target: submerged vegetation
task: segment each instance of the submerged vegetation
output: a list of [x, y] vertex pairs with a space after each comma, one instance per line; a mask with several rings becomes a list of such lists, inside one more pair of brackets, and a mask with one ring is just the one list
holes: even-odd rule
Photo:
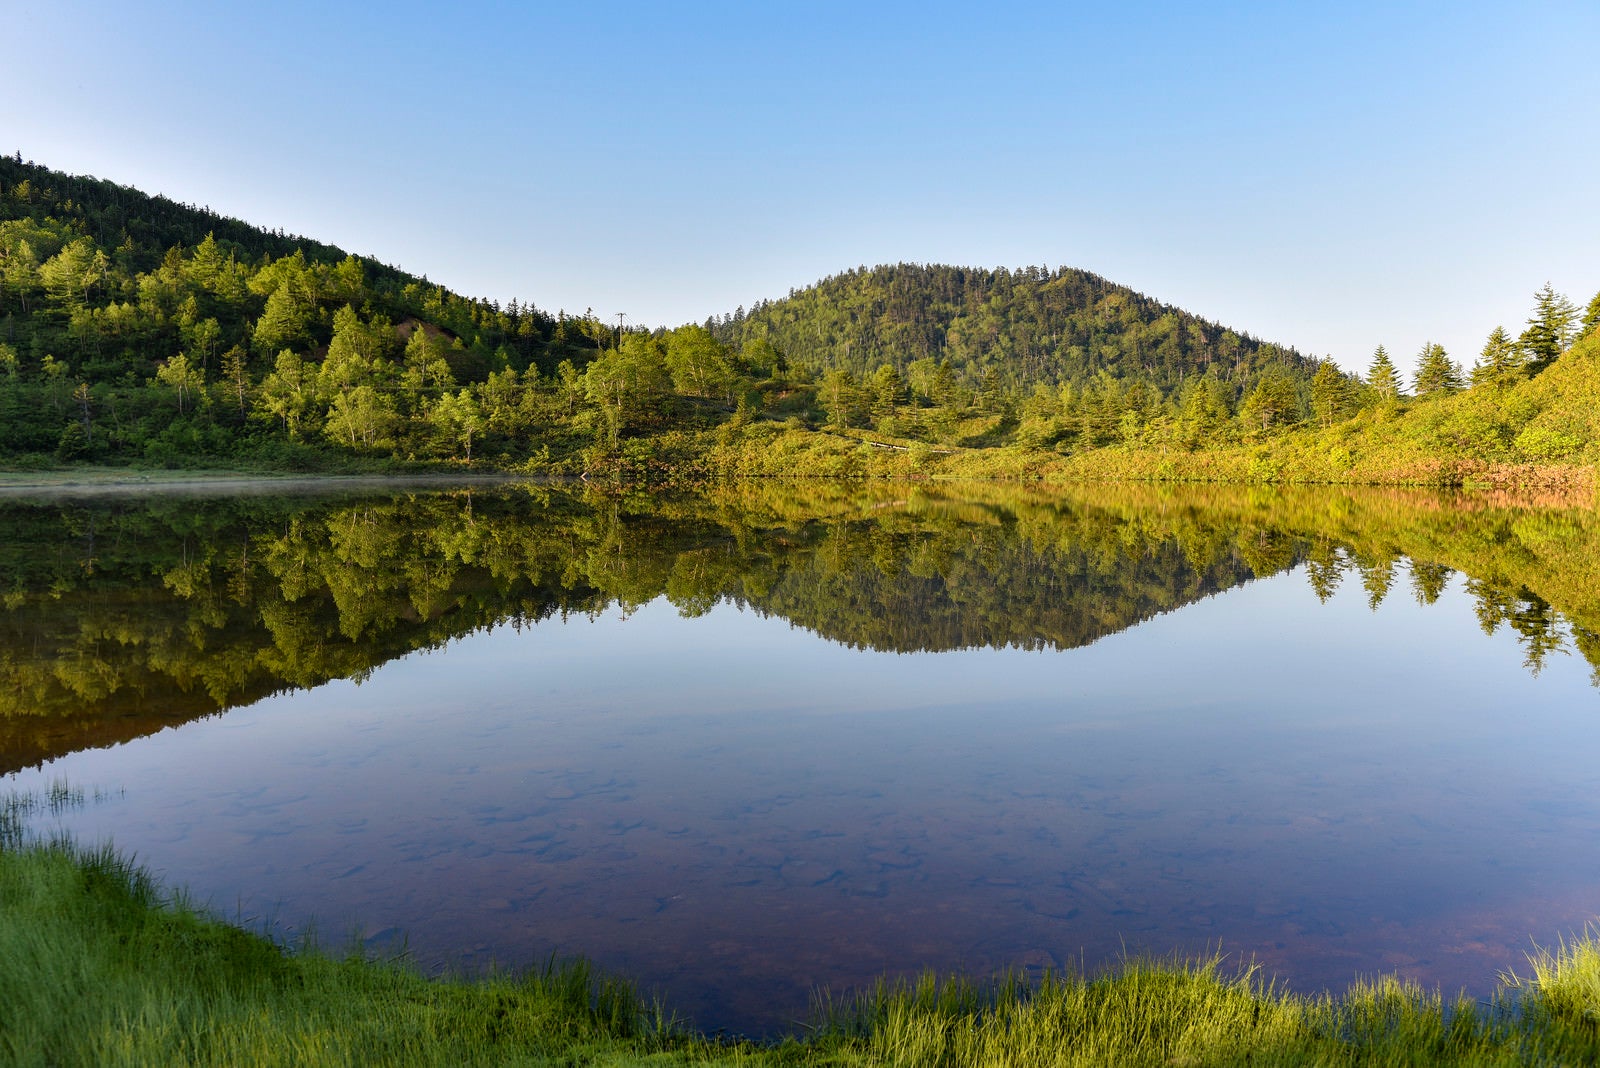
[[[410, 1064], [1073, 1065], [1537, 1065], [1592, 1063], [1600, 1053], [1600, 941], [1589, 935], [1533, 957], [1528, 978], [1510, 977], [1494, 1000], [1449, 1000], [1389, 977], [1357, 983], [1341, 996], [1298, 996], [1276, 988], [1251, 969], [1229, 969], [1221, 957], [1194, 963], [1135, 960], [1099, 977], [1048, 975], [1039, 983], [925, 978], [820, 1000], [809, 1027], [775, 1042], [702, 1036], [616, 978], [597, 975], [580, 960], [475, 979], [425, 978], [401, 960], [332, 955], [311, 946], [291, 953], [163, 891], [150, 875], [111, 850], [27, 839], [22, 824], [33, 804], [12, 797], [0, 812], [0, 1000], [0, 1058], [11, 1064]], [[49, 804], [72, 803], [67, 790]]]
[[1596, 460], [1596, 301], [1583, 313], [1546, 285], [1519, 336], [1496, 330], [1469, 375], [1436, 344], [1418, 353], [1410, 398], [1401, 373], [1381, 346], [1366, 377], [1234, 331], [1076, 269], [989, 270], [906, 264], [850, 271], [756, 308], [669, 330], [614, 327], [595, 317], [471, 299], [398, 269], [106, 182], [0, 157], [0, 461], [12, 466], [95, 463], [317, 470], [472, 467], [653, 482], [760, 476], [912, 476], [1460, 484], [1473, 481], [1590, 483]]

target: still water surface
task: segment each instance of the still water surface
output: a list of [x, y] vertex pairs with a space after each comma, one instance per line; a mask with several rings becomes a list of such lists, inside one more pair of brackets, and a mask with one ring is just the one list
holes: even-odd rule
[[[565, 571], [540, 570], [541, 600], [429, 633], [424, 649], [379, 657], [364, 677], [217, 703], [238, 706], [106, 747], [63, 752], [6, 776], [4, 788], [39, 791], [57, 779], [110, 796], [60, 820], [80, 840], [106, 839], [225, 914], [338, 945], [354, 930], [378, 953], [406, 947], [424, 966], [470, 969], [578, 952], [630, 977], [701, 1027], [770, 1033], [805, 1017], [809, 992], [917, 970], [1094, 969], [1130, 952], [1229, 953], [1308, 991], [1383, 971], [1484, 995], [1530, 944], [1580, 928], [1600, 910], [1600, 695], [1577, 645], [1585, 603], [1558, 612], [1506, 571], [1487, 579], [1456, 571], [1482, 552], [1438, 531], [1543, 522], [1538, 511], [1464, 513], [1470, 522], [1358, 503], [1369, 532], [1339, 542], [1310, 508], [1109, 500], [930, 502], [923, 496], [811, 507], [832, 516], [753, 519], [723, 501], [684, 520], [549, 497], [313, 502], [267, 520], [227, 513], [144, 570], [152, 619], [230, 588], [218, 629], [185, 647], [248, 649], [258, 662], [301, 642], [280, 623], [269, 640], [227, 644], [300, 569], [266, 567], [242, 593], [219, 546], [245, 545], [261, 559], [326, 551], [325, 569], [407, 570], [411, 625], [447, 616], [486, 549], [410, 561], [331, 549], [353, 514], [386, 514], [411, 523], [474, 510], [473, 524], [558, 544]], [[13, 644], [33, 633], [35, 651], [7, 654], [24, 691], [65, 631], [14, 604]], [[1100, 625], [1074, 637], [1028, 592], [1077, 577], [1089, 596], [1057, 595]], [[874, 616], [933, 598], [928, 617], [959, 608], [919, 651], [915, 628], [875, 630]], [[87, 582], [76, 634], [125, 610], [130, 590]], [[640, 578], [714, 550], [717, 578], [693, 590]], [[126, 528], [137, 505], [64, 507], [73, 530]], [[984, 614], [1005, 613], [1009, 648], [949, 639], [984, 628]], [[1543, 632], [1482, 624], [1494, 604], [1542, 617]], [[944, 563], [892, 595], [873, 583], [901, 580], [933, 549]], [[197, 553], [212, 570], [185, 595], [171, 576]], [[456, 567], [419, 609], [415, 575]], [[354, 603], [330, 625], [327, 643], [360, 645], [348, 622]], [[137, 682], [143, 706], [166, 692], [150, 681], [153, 653]], [[605, 585], [635, 550], [643, 561], [622, 587]], [[533, 572], [499, 571], [501, 596]], [[314, 530], [305, 544], [281, 541], [294, 522]], [[119, 715], [116, 692], [96, 707], [97, 722]], [[93, 643], [108, 663], [129, 637]], [[18, 527], [50, 529], [40, 505]]]

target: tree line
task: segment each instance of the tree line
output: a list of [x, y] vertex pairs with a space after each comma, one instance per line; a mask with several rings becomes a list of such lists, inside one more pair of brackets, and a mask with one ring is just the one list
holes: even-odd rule
[[[907, 264], [846, 272], [777, 301], [677, 329], [617, 329], [595, 317], [467, 298], [390, 266], [95, 179], [69, 176], [0, 156], [0, 454], [12, 463], [74, 460], [186, 464], [224, 459], [293, 468], [342, 462], [471, 464], [578, 473], [646, 448], [669, 468], [719, 447], [767, 448], [773, 427], [938, 450], [1007, 446], [1065, 455], [1108, 446], [1198, 449], [1259, 441], [1307, 424], [1324, 427], [1408, 397], [1398, 369], [1380, 346], [1365, 377], [1235, 332], [1076, 269], [985, 270]], [[1496, 330], [1469, 375], [1436, 344], [1419, 353], [1410, 392], [1420, 399], [1470, 389], [1502, 390], [1539, 373], [1600, 317], [1600, 296], [1584, 315], [1547, 285], [1520, 337]]]

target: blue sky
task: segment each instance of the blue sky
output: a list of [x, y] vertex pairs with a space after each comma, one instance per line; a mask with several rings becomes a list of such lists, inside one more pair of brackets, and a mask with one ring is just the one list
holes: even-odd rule
[[0, 149], [317, 238], [417, 271], [465, 293], [664, 326], [704, 319], [858, 264], [903, 261], [1083, 267], [1230, 326], [1362, 369], [1381, 342], [1405, 365], [1431, 339], [1468, 366], [1495, 324], [1521, 330], [1535, 290], [1548, 280], [1582, 306], [1600, 289], [1600, 3], [1070, 4], [413, 4], [136, 5], [58, 1], [0, 5], [10, 67], [0, 114]]

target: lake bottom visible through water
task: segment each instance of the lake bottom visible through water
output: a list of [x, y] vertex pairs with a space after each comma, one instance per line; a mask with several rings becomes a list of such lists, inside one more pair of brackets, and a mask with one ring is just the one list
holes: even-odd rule
[[1102, 969], [1127, 953], [1228, 954], [1303, 992], [1386, 972], [1483, 997], [1529, 948], [1582, 928], [1600, 903], [1600, 703], [1578, 658], [1559, 658], [1534, 678], [1514, 641], [1480, 632], [1458, 577], [1432, 606], [1395, 596], [1373, 611], [1358, 587], [1318, 603], [1299, 568], [1203, 600], [1076, 650], [889, 653], [853, 649], [729, 603], [688, 619], [667, 602], [481, 632], [382, 666], [367, 679], [285, 694], [110, 749], [83, 751], [7, 778], [9, 789], [40, 790], [56, 779], [111, 795], [60, 821], [82, 841], [108, 837], [171, 884], [289, 940], [313, 921], [323, 944], [357, 930], [373, 953], [407, 950], [427, 969], [537, 965], [553, 952], [585, 955], [703, 1028], [771, 1035], [805, 1020], [812, 991], [856, 989], [886, 974]]

